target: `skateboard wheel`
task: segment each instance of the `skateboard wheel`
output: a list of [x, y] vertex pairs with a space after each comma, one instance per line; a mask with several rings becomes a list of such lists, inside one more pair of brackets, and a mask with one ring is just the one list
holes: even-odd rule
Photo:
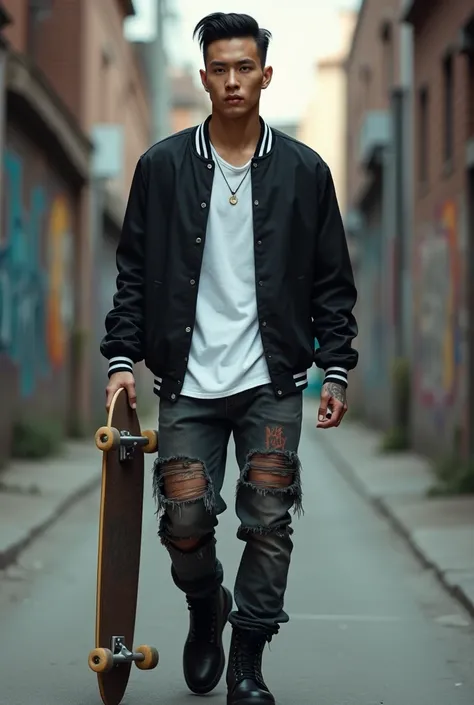
[[137, 647], [136, 652], [144, 655], [144, 660], [135, 662], [137, 667], [141, 670], [150, 670], [154, 669], [158, 665], [159, 659], [159, 654], [156, 648], [145, 645]]
[[102, 648], [96, 648], [90, 652], [88, 660], [89, 667], [96, 673], [102, 673], [110, 671], [114, 666], [114, 661], [112, 652], [108, 649]]
[[147, 446], [143, 446], [144, 453], [155, 453], [158, 448], [158, 435], [156, 431], [152, 430], [147, 430], [142, 432], [142, 436], [147, 438], [149, 442]]
[[118, 430], [112, 427], [104, 426], [99, 428], [95, 435], [95, 442], [98, 449], [104, 452], [116, 449], [120, 446], [120, 434]]

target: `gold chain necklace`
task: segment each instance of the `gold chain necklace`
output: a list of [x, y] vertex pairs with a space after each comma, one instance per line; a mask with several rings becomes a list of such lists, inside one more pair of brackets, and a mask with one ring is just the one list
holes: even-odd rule
[[219, 159], [216, 159], [218, 166], [225, 181], [232, 195], [229, 198], [229, 203], [233, 206], [237, 205], [238, 201], [237, 193], [240, 188], [245, 180], [250, 170], [251, 166], [249, 166], [246, 172], [239, 185], [235, 191], [232, 190], [230, 186], [222, 168], [219, 162]]

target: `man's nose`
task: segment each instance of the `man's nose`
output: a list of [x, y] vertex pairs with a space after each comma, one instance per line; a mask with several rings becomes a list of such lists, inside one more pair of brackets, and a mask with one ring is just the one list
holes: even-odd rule
[[231, 69], [228, 74], [227, 87], [229, 88], [233, 88], [237, 86], [238, 86], [238, 75], [236, 71], [232, 69]]

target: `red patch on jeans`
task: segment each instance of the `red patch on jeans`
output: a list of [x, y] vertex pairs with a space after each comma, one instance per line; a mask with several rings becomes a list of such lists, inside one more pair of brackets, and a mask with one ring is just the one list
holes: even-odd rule
[[267, 426], [265, 430], [265, 439], [266, 449], [284, 450], [286, 445], [286, 438], [283, 434], [283, 426], [269, 427]]

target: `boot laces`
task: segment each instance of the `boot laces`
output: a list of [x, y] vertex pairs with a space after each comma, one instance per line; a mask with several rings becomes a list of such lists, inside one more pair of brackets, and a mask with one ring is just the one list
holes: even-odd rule
[[262, 656], [266, 641], [265, 636], [258, 634], [250, 633], [245, 635], [241, 632], [237, 631], [235, 634], [235, 648], [233, 649], [232, 660], [234, 671], [236, 676], [239, 681], [247, 679], [252, 680], [262, 687], [266, 687], [261, 672]]

